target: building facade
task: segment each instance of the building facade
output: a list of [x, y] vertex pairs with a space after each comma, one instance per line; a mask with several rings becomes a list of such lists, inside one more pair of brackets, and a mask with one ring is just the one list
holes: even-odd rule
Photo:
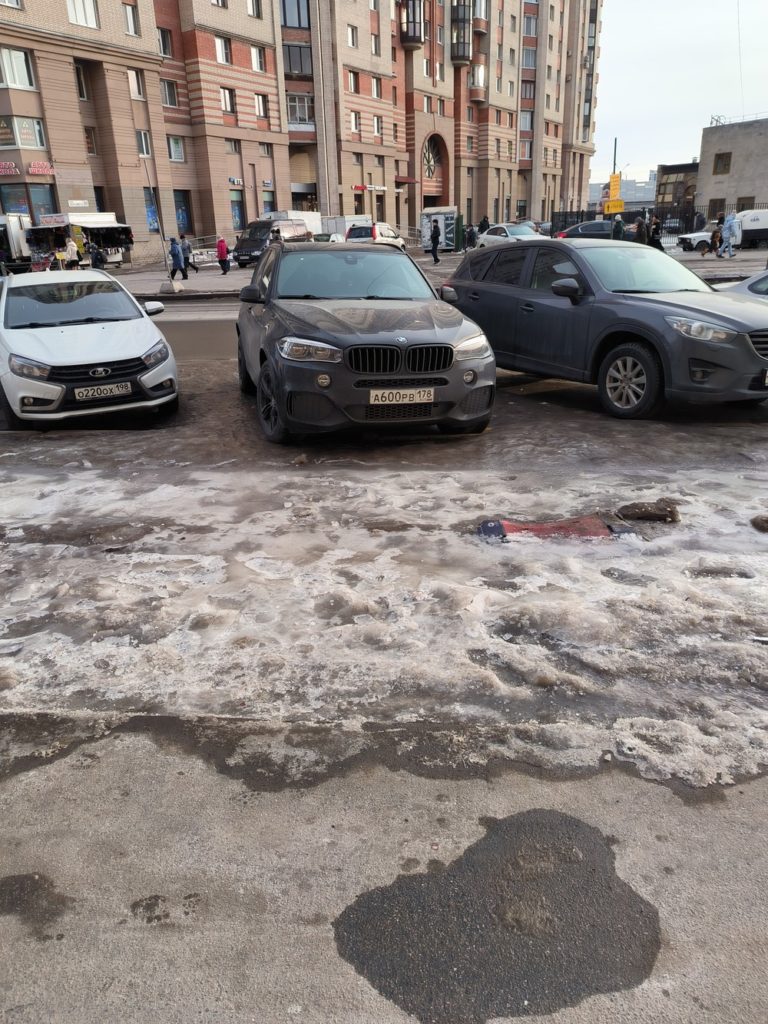
[[706, 208], [710, 217], [720, 211], [734, 209], [738, 211], [762, 207], [768, 203], [765, 169], [768, 158], [768, 117], [744, 121], [711, 125], [703, 130], [696, 191], [696, 204]]
[[157, 256], [163, 234], [223, 235], [232, 241], [249, 220], [280, 210], [317, 210], [328, 215], [366, 214], [414, 230], [422, 208], [455, 205], [466, 220], [550, 219], [554, 209], [586, 207], [593, 142], [601, 0], [154, 0], [0, 0], [0, 212], [27, 212], [34, 221], [49, 212], [112, 211], [134, 230], [134, 260]]

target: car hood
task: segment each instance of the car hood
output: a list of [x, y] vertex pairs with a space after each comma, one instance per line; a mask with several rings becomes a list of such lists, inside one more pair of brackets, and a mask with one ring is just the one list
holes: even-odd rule
[[768, 311], [763, 300], [740, 293], [717, 292], [686, 292], [659, 293], [648, 295], [628, 295], [624, 296], [629, 302], [651, 305], [664, 315], [677, 315], [707, 319], [714, 319], [742, 332], [768, 329]]
[[296, 300], [275, 301], [273, 307], [287, 333], [324, 341], [344, 347], [362, 343], [392, 344], [396, 338], [405, 337], [409, 343], [456, 344], [479, 333], [480, 329], [457, 309], [447, 303], [434, 299], [426, 301], [358, 300], [325, 300], [321, 304]]
[[13, 353], [51, 365], [68, 365], [127, 359], [140, 357], [159, 340], [164, 340], [161, 332], [148, 319], [142, 318], [108, 323], [76, 325], [46, 328], [4, 330], [5, 346]]

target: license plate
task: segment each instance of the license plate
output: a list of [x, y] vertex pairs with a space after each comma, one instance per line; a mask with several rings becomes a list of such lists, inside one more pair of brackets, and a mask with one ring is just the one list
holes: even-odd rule
[[74, 393], [75, 399], [79, 401], [85, 401], [128, 394], [131, 394], [131, 386], [130, 382], [120, 382], [122, 383], [95, 385], [94, 386], [74, 388]]
[[412, 404], [434, 402], [434, 388], [399, 389], [371, 390], [369, 394], [369, 404]]

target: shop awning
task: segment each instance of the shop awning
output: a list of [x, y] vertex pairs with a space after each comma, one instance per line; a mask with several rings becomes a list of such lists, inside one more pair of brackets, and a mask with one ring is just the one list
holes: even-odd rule
[[396, 175], [394, 180], [396, 184], [414, 184], [418, 183], [418, 179], [413, 177], [398, 175]]

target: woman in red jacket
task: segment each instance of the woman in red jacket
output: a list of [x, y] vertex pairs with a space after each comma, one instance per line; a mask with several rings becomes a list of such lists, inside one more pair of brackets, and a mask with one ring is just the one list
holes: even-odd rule
[[229, 252], [227, 244], [224, 238], [221, 235], [218, 239], [216, 247], [217, 257], [223, 275], [227, 274], [230, 268]]

